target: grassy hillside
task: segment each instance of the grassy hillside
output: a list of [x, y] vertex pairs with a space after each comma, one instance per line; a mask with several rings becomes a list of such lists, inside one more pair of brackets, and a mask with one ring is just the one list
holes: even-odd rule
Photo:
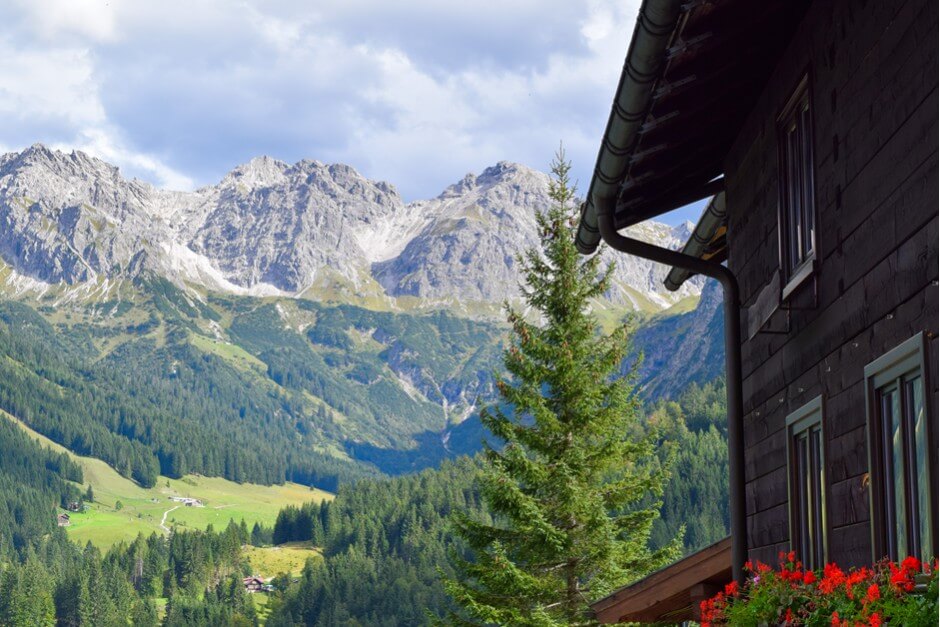
[[[75, 455], [33, 430], [11, 415], [0, 410], [0, 415], [14, 422], [36, 440], [50, 449], [67, 452], [82, 468], [85, 486], [91, 485], [94, 492], [94, 503], [86, 504], [86, 511], [71, 514], [72, 521], [67, 530], [69, 537], [81, 543], [89, 541], [100, 547], [106, 547], [123, 540], [130, 541], [142, 531], [146, 536], [155, 531], [164, 531], [175, 526], [193, 529], [203, 529], [211, 523], [217, 529], [223, 528], [230, 520], [245, 521], [249, 528], [256, 522], [272, 526], [279, 510], [288, 505], [332, 499], [333, 494], [294, 483], [266, 486], [249, 483], [237, 483], [220, 478], [188, 475], [176, 480], [161, 476], [154, 488], [144, 488], [119, 474], [103, 461], [90, 457]], [[172, 501], [170, 497], [186, 497], [199, 499], [205, 507], [188, 507], [179, 502]]]
[[266, 578], [283, 573], [288, 573], [299, 576], [308, 558], [315, 557], [322, 557], [322, 553], [319, 548], [313, 546], [310, 542], [298, 541], [270, 547], [259, 547], [249, 546], [244, 549], [253, 573]]
[[[184, 291], [162, 280], [140, 280], [116, 300], [77, 299], [64, 302], [48, 297], [0, 300], [0, 407], [75, 452], [107, 461], [121, 474], [151, 487], [159, 475], [178, 477], [192, 473], [267, 484], [291, 480], [332, 491], [342, 482], [380, 474], [406, 472], [453, 453], [440, 443], [448, 431], [475, 413], [477, 398], [492, 398], [492, 371], [498, 367], [505, 326], [443, 313], [378, 312], [357, 307], [283, 298], [250, 298]], [[372, 459], [396, 460], [377, 469]], [[357, 459], [357, 451], [369, 451], [369, 460]]]

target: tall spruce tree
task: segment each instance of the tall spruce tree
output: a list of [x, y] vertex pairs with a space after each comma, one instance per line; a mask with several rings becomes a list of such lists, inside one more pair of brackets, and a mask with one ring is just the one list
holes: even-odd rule
[[575, 192], [569, 181], [570, 166], [560, 149], [552, 165], [551, 208], [537, 216], [542, 245], [519, 257], [524, 277], [523, 295], [528, 312], [506, 306], [514, 336], [504, 358], [509, 377], [497, 376], [496, 384], [503, 402], [480, 413], [484, 426], [504, 447], [486, 447], [478, 487], [496, 523], [488, 524], [459, 513], [454, 520], [457, 532], [466, 540], [473, 557], [457, 562], [460, 579], [444, 582], [448, 592], [462, 609], [448, 616], [452, 623], [467, 625], [593, 625], [588, 603], [678, 557], [681, 544], [679, 537], [660, 550], [651, 550], [649, 537], [670, 466], [655, 446], [655, 437], [640, 422], [631, 377], [620, 376], [629, 338], [625, 327], [604, 336], [589, 304], [609, 289], [613, 267], [601, 271], [598, 255], [584, 261], [574, 246]]

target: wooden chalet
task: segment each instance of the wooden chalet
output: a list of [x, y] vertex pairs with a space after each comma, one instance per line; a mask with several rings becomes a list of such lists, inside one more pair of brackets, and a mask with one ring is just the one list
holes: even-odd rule
[[[763, 0], [644, 0], [576, 236], [581, 252], [592, 253], [603, 238], [612, 248], [673, 266], [665, 285], [674, 290], [695, 273], [717, 278], [724, 287], [732, 537], [599, 601], [593, 606], [602, 622], [692, 620], [699, 596], [741, 574], [746, 558], [776, 565], [778, 551], [794, 550], [812, 568], [832, 561], [846, 568], [909, 555], [925, 558], [937, 556], [938, 112], [938, 6], [936, 0]], [[706, 197], [712, 199], [682, 252], [669, 251], [624, 237], [618, 230]]]
[[60, 527], [69, 526], [71, 523], [70, 519], [70, 515], [66, 513], [61, 513], [57, 515], [57, 525]]
[[266, 585], [264, 580], [257, 576], [250, 576], [243, 579], [244, 590], [248, 593], [254, 593], [263, 591]]

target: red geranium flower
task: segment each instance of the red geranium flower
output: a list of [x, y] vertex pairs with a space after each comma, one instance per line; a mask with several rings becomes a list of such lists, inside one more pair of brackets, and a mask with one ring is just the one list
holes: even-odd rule
[[737, 596], [739, 591], [738, 586], [738, 581], [732, 581], [725, 586], [724, 591], [725, 596]]
[[921, 567], [919, 559], [913, 556], [908, 556], [903, 560], [901, 564], [901, 568], [906, 571], [913, 572], [919, 572]]
[[804, 573], [803, 579], [803, 583], [807, 585], [813, 584], [817, 580], [813, 571], [808, 571]]
[[877, 584], [871, 584], [868, 589], [865, 600], [866, 603], [869, 603], [879, 599], [881, 595], [880, 594], [880, 590]]
[[830, 594], [845, 581], [845, 574], [836, 564], [830, 563], [825, 566], [822, 580], [819, 585], [820, 591], [826, 594]]
[[889, 567], [891, 571], [890, 583], [898, 590], [909, 591], [913, 590], [914, 584], [910, 576], [910, 571], [906, 568], [904, 568], [902, 562], [902, 568], [896, 567], [893, 562], [889, 562]]

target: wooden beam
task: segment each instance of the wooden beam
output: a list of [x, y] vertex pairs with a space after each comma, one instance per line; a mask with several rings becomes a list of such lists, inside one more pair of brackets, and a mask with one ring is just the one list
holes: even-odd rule
[[675, 144], [682, 149], [659, 153], [639, 162], [632, 163], [623, 188], [625, 192], [648, 183], [652, 180], [660, 181], [668, 188], [675, 187], [678, 173], [682, 175], [712, 168], [716, 175], [722, 171], [725, 154], [734, 138], [726, 133], [722, 134], [716, 133], [710, 137], [702, 137], [696, 144]]
[[777, 57], [792, 33], [790, 21], [794, 12], [787, 2], [770, 4], [763, 2], [754, 3], [760, 10], [748, 17], [745, 12], [731, 12], [735, 19], [715, 24], [713, 28], [695, 36], [681, 34], [680, 37], [689, 36], [689, 41], [685, 44], [680, 43], [674, 46], [673, 56], [669, 59], [664, 76], [705, 72], [724, 63], [729, 59], [740, 58], [766, 61]]
[[723, 189], [723, 179], [713, 180], [703, 177], [702, 183], [696, 184], [684, 184], [678, 185], [674, 188], [668, 187], [666, 192], [662, 192], [662, 187], [654, 186], [659, 192], [633, 200], [635, 202], [627, 206], [617, 206], [616, 223], [618, 229], [638, 223], [662, 213], [670, 211], [715, 194]]
[[725, 579], [730, 582], [731, 568], [731, 541], [729, 537], [656, 572], [641, 580], [593, 604], [596, 617], [601, 623], [622, 621], [653, 620], [662, 615], [686, 608], [690, 614], [692, 608], [687, 607], [691, 600], [690, 594], [694, 586], [705, 583], [723, 585]]

